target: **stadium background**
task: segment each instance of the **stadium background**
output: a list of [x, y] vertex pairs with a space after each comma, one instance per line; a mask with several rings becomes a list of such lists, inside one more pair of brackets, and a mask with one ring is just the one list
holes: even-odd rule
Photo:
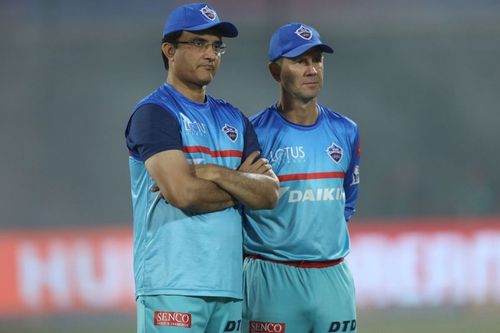
[[[362, 138], [362, 188], [357, 214], [353, 222], [366, 232], [382, 224], [381, 231], [407, 223], [406, 231], [415, 230], [430, 237], [428, 226], [444, 230], [455, 229], [466, 238], [476, 237], [478, 232], [499, 234], [500, 208], [499, 144], [500, 104], [500, 3], [496, 1], [435, 0], [327, 1], [242, 1], [216, 0], [210, 2], [224, 18], [236, 23], [240, 29], [240, 38], [226, 40], [228, 48], [216, 79], [209, 87], [209, 93], [228, 100], [250, 116], [275, 101], [278, 91], [266, 68], [267, 43], [272, 30], [289, 21], [303, 21], [318, 28], [324, 41], [335, 48], [335, 54], [326, 56], [326, 80], [320, 101], [355, 120], [360, 126]], [[129, 113], [137, 101], [165, 79], [159, 48], [162, 24], [168, 12], [184, 1], [2, 0], [0, 4], [0, 94], [2, 154], [0, 169], [0, 239], [3, 243], [26, 236], [43, 243], [46, 235], [70, 236], [88, 233], [120, 233], [130, 227], [131, 216], [127, 160], [123, 131]], [[493, 297], [480, 301], [453, 302], [453, 297], [434, 303], [368, 305], [360, 309], [358, 324], [361, 332], [493, 332], [498, 330], [500, 307], [500, 285], [492, 283]], [[106, 312], [65, 309], [0, 315], [0, 332], [133, 332], [135, 320], [132, 308]], [[500, 282], [500, 248], [491, 242], [494, 252], [489, 274]], [[468, 288], [474, 284], [477, 271], [463, 270]], [[7, 275], [6, 255], [0, 254], [3, 275]], [[383, 276], [387, 285], [394, 283], [390, 273]], [[0, 296], [9, 293], [4, 283]]]

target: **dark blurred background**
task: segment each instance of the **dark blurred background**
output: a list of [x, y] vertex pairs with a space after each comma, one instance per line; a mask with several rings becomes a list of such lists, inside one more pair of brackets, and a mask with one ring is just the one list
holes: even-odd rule
[[[498, 216], [500, 212], [499, 144], [500, 106], [500, 2], [495, 0], [421, 0], [341, 1], [337, 0], [285, 1], [258, 0], [248, 1], [210, 0], [221, 17], [236, 24], [240, 30], [239, 38], [225, 40], [229, 47], [215, 80], [209, 87], [210, 94], [227, 100], [250, 116], [276, 101], [279, 91], [267, 70], [267, 46], [272, 31], [289, 21], [300, 21], [318, 28], [324, 42], [335, 47], [335, 54], [325, 56], [326, 79], [320, 102], [353, 119], [360, 127], [362, 144], [361, 191], [356, 219], [368, 223], [372, 219], [395, 221], [399, 218], [474, 217]], [[131, 214], [128, 167], [124, 131], [129, 114], [139, 100], [162, 83], [166, 76], [160, 54], [163, 23], [168, 13], [185, 1], [49, 0], [0, 0], [0, 137], [3, 144], [0, 168], [0, 221], [2, 229], [114, 225], [131, 226]]]
[[[318, 28], [325, 42], [335, 47], [335, 54], [326, 56], [326, 82], [320, 101], [355, 120], [360, 126], [362, 141], [362, 188], [357, 217], [492, 215], [500, 212], [499, 142], [500, 106], [500, 6], [498, 1], [307, 1], [241, 1], [211, 1], [222, 18], [237, 23], [241, 32], [239, 38], [226, 40], [229, 47], [215, 81], [209, 87], [209, 93], [227, 100], [250, 116], [276, 101], [279, 89], [267, 71], [267, 44], [273, 30], [288, 21], [302, 21]], [[0, 5], [0, 72], [1, 133], [2, 141], [0, 220], [3, 226], [33, 226], [116, 223], [129, 225], [131, 218], [127, 156], [123, 135], [128, 115], [139, 100], [164, 81], [165, 75], [159, 49], [163, 22], [168, 12], [182, 1], [158, 1], [1, 0]]]

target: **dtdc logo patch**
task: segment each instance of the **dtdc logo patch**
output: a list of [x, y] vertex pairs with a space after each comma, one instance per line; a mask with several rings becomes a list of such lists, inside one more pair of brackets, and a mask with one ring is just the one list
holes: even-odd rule
[[217, 15], [217, 13], [212, 9], [207, 6], [206, 6], [201, 9], [200, 10], [203, 16], [212, 21], [216, 19]]
[[313, 33], [311, 29], [303, 25], [301, 25], [295, 32], [298, 36], [306, 40], [310, 40], [312, 37]]
[[331, 143], [333, 144], [329, 146], [326, 151], [329, 156], [334, 162], [339, 163], [341, 160], [343, 156], [343, 149], [339, 146], [334, 143]]
[[238, 130], [234, 127], [230, 125], [226, 124], [225, 125], [222, 129], [222, 130], [232, 142], [235, 142], [237, 140], [238, 136]]

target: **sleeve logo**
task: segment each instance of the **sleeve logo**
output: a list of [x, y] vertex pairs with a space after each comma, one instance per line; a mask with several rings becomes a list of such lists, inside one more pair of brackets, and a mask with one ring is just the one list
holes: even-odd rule
[[360, 183], [360, 178], [359, 165], [356, 165], [353, 172], [352, 177], [352, 181], [351, 185], [356, 185]]

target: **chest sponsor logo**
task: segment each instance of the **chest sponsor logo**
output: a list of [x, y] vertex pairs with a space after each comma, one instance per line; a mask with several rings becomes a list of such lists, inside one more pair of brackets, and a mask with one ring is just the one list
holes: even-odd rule
[[179, 113], [181, 117], [182, 121], [182, 127], [186, 134], [190, 135], [194, 135], [203, 136], [207, 134], [207, 128], [206, 124], [195, 121], [190, 120], [187, 116], [182, 113]]
[[268, 158], [272, 165], [273, 164], [278, 162], [281, 163], [295, 163], [304, 162], [306, 157], [305, 150], [303, 146], [288, 146], [282, 147], [270, 151], [269, 158]]
[[222, 130], [232, 142], [235, 142], [237, 140], [238, 136], [238, 130], [234, 127], [230, 125], [227, 124], [226, 123], [222, 129]]
[[263, 322], [255, 321], [250, 321], [249, 325], [250, 330], [248, 331], [251, 333], [286, 333], [285, 328], [286, 330], [286, 324], [284, 323]]
[[342, 159], [343, 155], [343, 149], [339, 146], [334, 143], [332, 143], [327, 149], [326, 151], [329, 156], [335, 163], [339, 163]]
[[342, 187], [325, 188], [321, 188], [300, 190], [292, 190], [288, 187], [280, 187], [279, 191], [279, 195], [280, 199], [284, 196], [288, 203], [310, 202], [323, 201], [337, 201], [341, 200], [345, 201], [345, 193]]
[[192, 318], [191, 313], [174, 312], [164, 311], [154, 311], [154, 326], [174, 326], [178, 327], [191, 328], [192, 324]]

